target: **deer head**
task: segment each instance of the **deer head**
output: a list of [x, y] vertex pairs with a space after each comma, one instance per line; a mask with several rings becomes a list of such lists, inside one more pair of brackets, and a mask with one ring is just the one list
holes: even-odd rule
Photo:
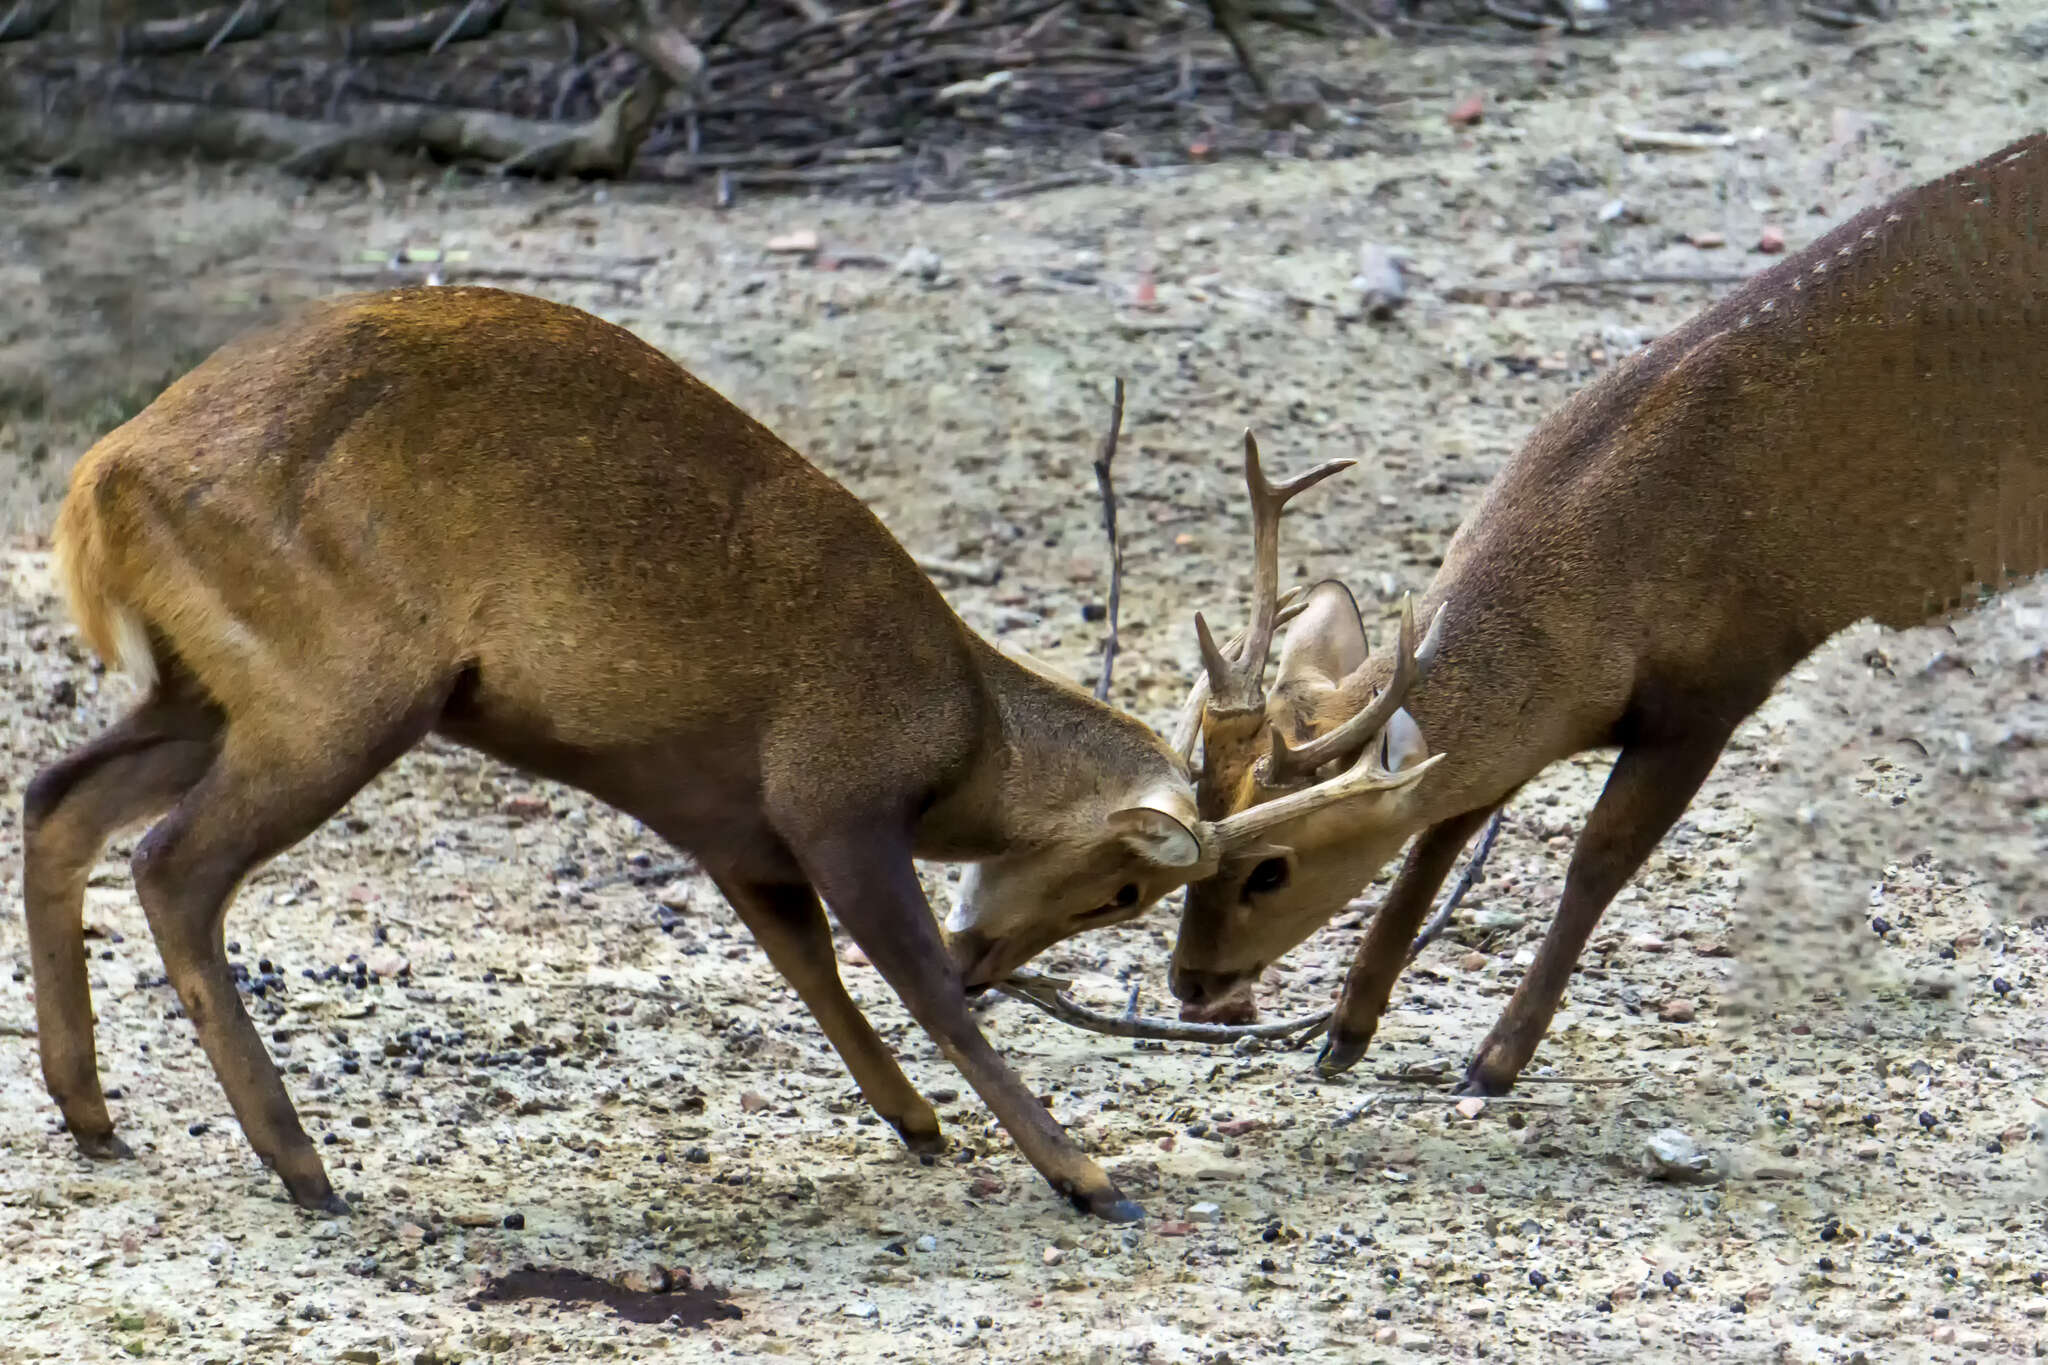
[[[1192, 763], [1199, 738], [1198, 809], [1219, 828], [1216, 871], [1190, 884], [1170, 978], [1191, 1017], [1231, 1012], [1266, 966], [1312, 934], [1417, 831], [1417, 785], [1440, 760], [1403, 704], [1434, 663], [1445, 618], [1440, 607], [1418, 645], [1413, 600], [1403, 600], [1397, 647], [1390, 655], [1372, 656], [1356, 601], [1343, 583], [1328, 579], [1303, 592], [1278, 593], [1278, 516], [1286, 497], [1342, 466], [1326, 467], [1274, 491], [1258, 472], [1256, 448], [1247, 440], [1247, 481], [1254, 513], [1255, 593], [1253, 625], [1226, 648], [1217, 648], [1201, 615], [1196, 618], [1206, 668], [1185, 704], [1173, 738]], [[1261, 686], [1273, 629], [1288, 625], [1272, 692]]]
[[[1354, 724], [1300, 749], [1290, 748], [1268, 722], [1269, 710], [1306, 695], [1313, 663], [1322, 657], [1309, 644], [1343, 622], [1325, 600], [1333, 587], [1347, 605], [1359, 663], [1364, 663], [1363, 628], [1341, 585], [1319, 585], [1315, 593], [1279, 593], [1279, 519], [1289, 499], [1354, 462], [1335, 460], [1276, 487], [1263, 474], [1256, 440], [1246, 433], [1245, 476], [1252, 506], [1255, 554], [1253, 623], [1222, 647], [1199, 615], [1196, 630], [1206, 668], [1167, 747], [1128, 717], [1175, 767], [1132, 767], [1125, 778], [1084, 792], [1064, 790], [1050, 777], [1006, 793], [1006, 806], [1033, 810], [1009, 824], [1037, 828], [1039, 836], [967, 869], [946, 923], [952, 957], [970, 991], [990, 985], [1046, 949], [1078, 933], [1133, 920], [1172, 890], [1213, 877], [1221, 868], [1261, 864], [1275, 855], [1274, 830], [1293, 835], [1320, 810], [1355, 812], [1384, 806], [1420, 778], [1431, 762], [1415, 745], [1398, 749], [1400, 766], [1390, 770], [1372, 755], [1352, 763], [1383, 729], [1399, 698], [1367, 706]], [[1007, 643], [1001, 652], [1071, 705], [1098, 705], [1072, 679]], [[1264, 667], [1274, 631], [1292, 620], [1280, 691], [1270, 703], [1263, 690]], [[1361, 675], [1354, 668], [1331, 674], [1323, 690], [1347, 698]], [[1207, 764], [1197, 784], [1189, 779], [1188, 758], [1197, 737], [1205, 744]], [[1410, 664], [1397, 681], [1404, 691], [1417, 671], [1411, 618], [1407, 640]], [[1424, 667], [1434, 641], [1423, 646]]]

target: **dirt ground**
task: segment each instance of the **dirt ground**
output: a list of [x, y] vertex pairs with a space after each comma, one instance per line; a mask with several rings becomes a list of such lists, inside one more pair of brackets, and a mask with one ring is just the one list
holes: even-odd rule
[[[20, 914], [0, 915], [0, 1361], [622, 1359], [1172, 1362], [1331, 1360], [1971, 1361], [2042, 1354], [2048, 1238], [2039, 1207], [2048, 1070], [2034, 806], [2043, 594], [2031, 592], [1956, 626], [1832, 644], [1744, 729], [1686, 818], [1610, 912], [1531, 1075], [1472, 1119], [1394, 1068], [1460, 1064], [1502, 1006], [1546, 921], [1607, 756], [1561, 765], [1519, 799], [1456, 932], [1409, 972], [1373, 1054], [1344, 1082], [1315, 1081], [1308, 1051], [1139, 1046], [1077, 1032], [1009, 1001], [984, 1016], [993, 1041], [1153, 1215], [1142, 1232], [1088, 1224], [1057, 1203], [865, 965], [846, 979], [940, 1108], [956, 1151], [927, 1169], [870, 1118], [823, 1038], [713, 891], [628, 819], [443, 745], [417, 751], [244, 889], [227, 934], [265, 993], [250, 1003], [356, 1214], [338, 1222], [297, 1213], [251, 1156], [163, 978], [116, 844], [90, 891], [101, 1065], [135, 1161], [93, 1166], [76, 1157], [40, 1084]], [[998, 202], [911, 206], [763, 198], [725, 212], [648, 192], [428, 183], [319, 188], [184, 170], [110, 184], [12, 186], [0, 198], [0, 534], [12, 534], [0, 584], [0, 802], [119, 712], [125, 688], [89, 667], [49, 595], [41, 531], [75, 454], [230, 332], [292, 300], [391, 275], [366, 257], [402, 248], [594, 309], [663, 346], [864, 496], [913, 551], [1001, 570], [996, 582], [941, 580], [972, 624], [1090, 673], [1105, 566], [1088, 466], [1114, 374], [1131, 385], [1119, 472], [1128, 558], [1118, 699], [1163, 726], [1195, 665], [1191, 611], [1237, 619], [1250, 581], [1236, 442], [1248, 424], [1280, 467], [1359, 456], [1286, 522], [1289, 573], [1341, 576], [1385, 605], [1425, 583], [1442, 543], [1540, 413], [1726, 285], [1560, 286], [1559, 278], [1746, 273], [1768, 228], [1797, 247], [1861, 205], [2034, 129], [2048, 37], [2025, 4], [1952, 4], [1823, 44], [1764, 26], [1503, 46], [1331, 50], [1332, 67], [1385, 66], [1392, 98], [1357, 111], [1363, 155], [1130, 171], [1125, 182]], [[614, 1279], [683, 1266], [742, 1312], [704, 1325], [631, 1322], [594, 1303], [483, 1298], [484, 1284], [530, 1263]], [[1164, 1014], [1170, 907], [1136, 926], [1072, 942], [1039, 961], [1107, 1008], [1133, 983]], [[1269, 1016], [1327, 1004], [1359, 929], [1352, 914], [1271, 973]], [[1369, 246], [1404, 258], [1410, 296], [1391, 320], [1365, 316], [1352, 281]], [[1644, 1144], [1670, 1127], [1715, 1155], [1717, 1184], [1650, 1180]], [[1624, 152], [1616, 130], [1704, 124], [1736, 133], [1732, 148]], [[0, 823], [0, 901], [20, 905], [19, 828]], [[1476, 127], [1445, 119], [1469, 93], [1487, 95]], [[819, 252], [771, 250], [807, 231]]]

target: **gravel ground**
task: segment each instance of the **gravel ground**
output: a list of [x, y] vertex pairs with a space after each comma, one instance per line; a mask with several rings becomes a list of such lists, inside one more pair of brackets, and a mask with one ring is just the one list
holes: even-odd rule
[[[1949, 631], [1855, 632], [1816, 656], [1742, 732], [1689, 814], [1607, 916], [1552, 1033], [1518, 1092], [1468, 1118], [1415, 1072], [1457, 1069], [1504, 1002], [1545, 923], [1607, 756], [1560, 765], [1519, 800], [1457, 929], [1408, 974], [1371, 1058], [1337, 1084], [1313, 1079], [1310, 1052], [1136, 1046], [1076, 1032], [1007, 1001], [986, 1015], [993, 1040], [1154, 1217], [1142, 1232], [1085, 1223], [1053, 1199], [866, 965], [846, 965], [848, 983], [940, 1108], [956, 1150], [927, 1169], [870, 1118], [825, 1041], [713, 891], [628, 819], [438, 743], [411, 754], [325, 828], [249, 882], [227, 928], [257, 1015], [356, 1215], [336, 1222], [297, 1213], [252, 1158], [161, 974], [116, 843], [89, 893], [102, 1066], [135, 1161], [88, 1166], [58, 1131], [38, 1074], [20, 916], [0, 919], [0, 1361], [723, 1358], [1213, 1362], [1253, 1360], [1982, 1360], [2039, 1353], [2048, 1298], [2039, 1123], [2048, 1101], [2032, 810], [2042, 594], [2021, 594]], [[1749, 272], [1768, 232], [1797, 247], [1870, 199], [1979, 155], [2032, 127], [2048, 38], [2018, 3], [1953, 5], [1822, 44], [1773, 28], [1710, 28], [1558, 44], [1328, 50], [1333, 67], [1386, 66], [1391, 99], [1359, 124], [1363, 155], [1129, 171], [1126, 182], [994, 203], [911, 206], [763, 199], [722, 214], [653, 194], [428, 183], [314, 190], [215, 172], [0, 190], [0, 261], [13, 314], [0, 320], [0, 679], [13, 708], [0, 739], [0, 801], [118, 712], [124, 689], [88, 665], [49, 596], [41, 533], [65, 468], [90, 438], [235, 329], [299, 297], [357, 285], [364, 251], [427, 247], [526, 273], [507, 282], [594, 309], [656, 341], [845, 481], [918, 553], [999, 568], [995, 583], [944, 580], [969, 621], [1088, 674], [1105, 564], [1088, 466], [1114, 374], [1127, 378], [1123, 703], [1163, 725], [1194, 667], [1193, 608], [1236, 619], [1250, 581], [1236, 437], [1249, 424], [1282, 469], [1351, 454], [1363, 463], [1302, 500], [1283, 547], [1293, 573], [1340, 575], [1384, 604], [1425, 583], [1439, 547], [1541, 412], [1726, 285], [1560, 286], [1558, 279]], [[1134, 983], [1164, 1013], [1169, 910], [1061, 947], [1037, 963], [1109, 1007]], [[1271, 973], [1266, 1012], [1304, 1013], [1329, 1001], [1360, 925], [1348, 916]], [[623, 1281], [641, 1293], [613, 1309], [501, 1281], [527, 1264]], [[1691, 153], [1625, 153], [1615, 130], [1703, 122], [1735, 131], [1736, 146]], [[1407, 303], [1375, 320], [1350, 284], [1368, 247], [1405, 259]], [[1650, 1178], [1642, 1154], [1668, 1128], [1712, 1158], [1712, 1183]], [[0, 900], [19, 905], [19, 830], [0, 825]], [[1486, 95], [1478, 124], [1445, 117], [1471, 93]], [[683, 1270], [712, 1295], [655, 1293]]]

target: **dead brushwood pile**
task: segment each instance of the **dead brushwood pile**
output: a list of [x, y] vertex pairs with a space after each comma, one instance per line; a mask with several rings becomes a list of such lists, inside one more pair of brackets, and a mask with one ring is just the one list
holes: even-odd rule
[[[722, 199], [745, 187], [797, 185], [940, 196], [970, 189], [967, 146], [999, 142], [1067, 144], [1101, 138], [1107, 165], [1139, 160], [1119, 139], [1169, 133], [1182, 161], [1253, 152], [1293, 130], [1351, 123], [1370, 90], [1300, 82], [1278, 96], [1245, 47], [1224, 41], [1212, 9], [1146, 0], [887, 0], [879, 5], [802, 0], [725, 0], [695, 8], [640, 0], [463, 0], [436, 7], [304, 7], [254, 0], [203, 8], [157, 4], [151, 17], [85, 27], [57, 0], [0, 2], [0, 167], [85, 175], [164, 156], [265, 163], [305, 176], [401, 172], [437, 163], [531, 175], [585, 175], [713, 185]], [[1248, 17], [1364, 33], [1369, 20], [1301, 3], [1301, 13], [1252, 11]], [[1011, 182], [1029, 178], [1029, 166], [1009, 169]]]

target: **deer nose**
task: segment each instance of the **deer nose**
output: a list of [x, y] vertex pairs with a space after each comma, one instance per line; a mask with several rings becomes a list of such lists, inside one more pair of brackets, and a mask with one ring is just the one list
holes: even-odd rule
[[1185, 1004], [1202, 1005], [1221, 998], [1238, 982], [1237, 974], [1199, 970], [1172, 964], [1169, 970], [1169, 986], [1174, 995]]

